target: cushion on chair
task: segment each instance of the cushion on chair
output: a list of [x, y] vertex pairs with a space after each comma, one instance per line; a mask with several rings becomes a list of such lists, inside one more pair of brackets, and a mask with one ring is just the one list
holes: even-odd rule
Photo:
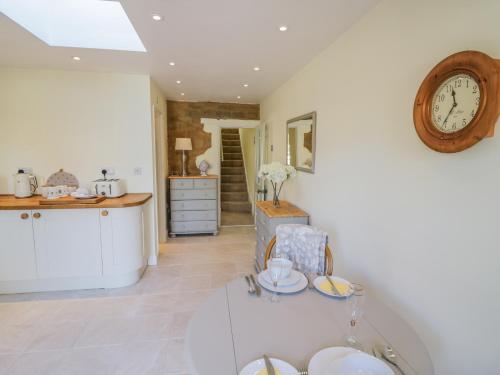
[[327, 233], [314, 227], [300, 224], [283, 224], [276, 227], [276, 254], [290, 259], [294, 264], [293, 268], [306, 273], [314, 273], [323, 274], [325, 269], [325, 250], [327, 239]]

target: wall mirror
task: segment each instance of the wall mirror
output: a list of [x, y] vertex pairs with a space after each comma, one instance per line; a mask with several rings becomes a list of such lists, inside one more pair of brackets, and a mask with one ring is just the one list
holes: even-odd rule
[[314, 173], [315, 161], [315, 144], [316, 122], [316, 112], [313, 112], [297, 117], [287, 121], [287, 164], [293, 166], [298, 170], [310, 173]]

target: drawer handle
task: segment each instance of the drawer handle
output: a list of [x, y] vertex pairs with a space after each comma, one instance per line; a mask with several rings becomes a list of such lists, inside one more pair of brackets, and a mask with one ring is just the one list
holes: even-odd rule
[[29, 218], [29, 214], [27, 213], [22, 213], [20, 216], [21, 219], [24, 220], [25, 220]]
[[103, 210], [101, 213], [101, 215], [105, 217], [109, 215], [109, 212], [107, 210]]
[[33, 215], [33, 216], [35, 219], [39, 219], [41, 217], [41, 213], [37, 212], [36, 211]]

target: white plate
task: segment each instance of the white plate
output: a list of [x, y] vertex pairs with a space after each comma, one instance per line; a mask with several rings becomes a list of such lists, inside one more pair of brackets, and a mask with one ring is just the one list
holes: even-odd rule
[[265, 271], [258, 274], [258, 281], [261, 286], [266, 289], [273, 292], [284, 293], [282, 294], [295, 293], [301, 291], [307, 287], [308, 283], [307, 278], [301, 273], [292, 269], [292, 272], [296, 272], [299, 276], [299, 281], [292, 285], [286, 286], [279, 286], [276, 288], [270, 283], [267, 282], [264, 276]]
[[[269, 358], [275, 370], [279, 370], [282, 375], [298, 375], [298, 371], [292, 366], [286, 362], [273, 358]], [[246, 365], [241, 371], [238, 375], [257, 375], [261, 370], [265, 369], [264, 359], [258, 359]]]
[[308, 375], [349, 375], [353, 374], [366, 375], [394, 375], [394, 373], [386, 363], [376, 358], [358, 350], [348, 347], [332, 347], [321, 350], [312, 357], [309, 363], [308, 370]]
[[[289, 286], [297, 283], [300, 279], [300, 273], [296, 271], [292, 270], [291, 269], [290, 275], [286, 278], [278, 282], [278, 286]], [[263, 274], [263, 278], [268, 284], [272, 285], [272, 281], [271, 277], [270, 272], [269, 270], [266, 270], [262, 272]]]
[[[320, 292], [324, 294], [329, 296], [343, 298], [352, 295], [353, 291], [351, 290], [345, 295], [339, 295], [332, 293], [334, 292], [326, 291], [322, 290], [320, 287], [323, 282], [328, 282], [325, 276], [320, 276], [316, 278], [315, 278], [313, 282], [315, 288]], [[339, 277], [334, 276], [330, 276], [330, 278], [334, 281], [347, 284], [349, 285], [351, 284], [349, 281]]]

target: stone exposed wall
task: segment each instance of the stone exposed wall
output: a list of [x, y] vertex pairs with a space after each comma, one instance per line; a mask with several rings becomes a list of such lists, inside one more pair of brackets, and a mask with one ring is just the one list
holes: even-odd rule
[[211, 147], [211, 134], [203, 131], [203, 126], [201, 123], [201, 118], [257, 120], [258, 120], [260, 115], [260, 109], [258, 104], [219, 103], [215, 102], [199, 102], [167, 101], [168, 131], [168, 146], [169, 174], [179, 174], [182, 170], [181, 151], [175, 151], [175, 138], [191, 138], [194, 150], [187, 152], [187, 168], [188, 174], [197, 174], [198, 170], [195, 164], [196, 157], [204, 153], [207, 149]]

